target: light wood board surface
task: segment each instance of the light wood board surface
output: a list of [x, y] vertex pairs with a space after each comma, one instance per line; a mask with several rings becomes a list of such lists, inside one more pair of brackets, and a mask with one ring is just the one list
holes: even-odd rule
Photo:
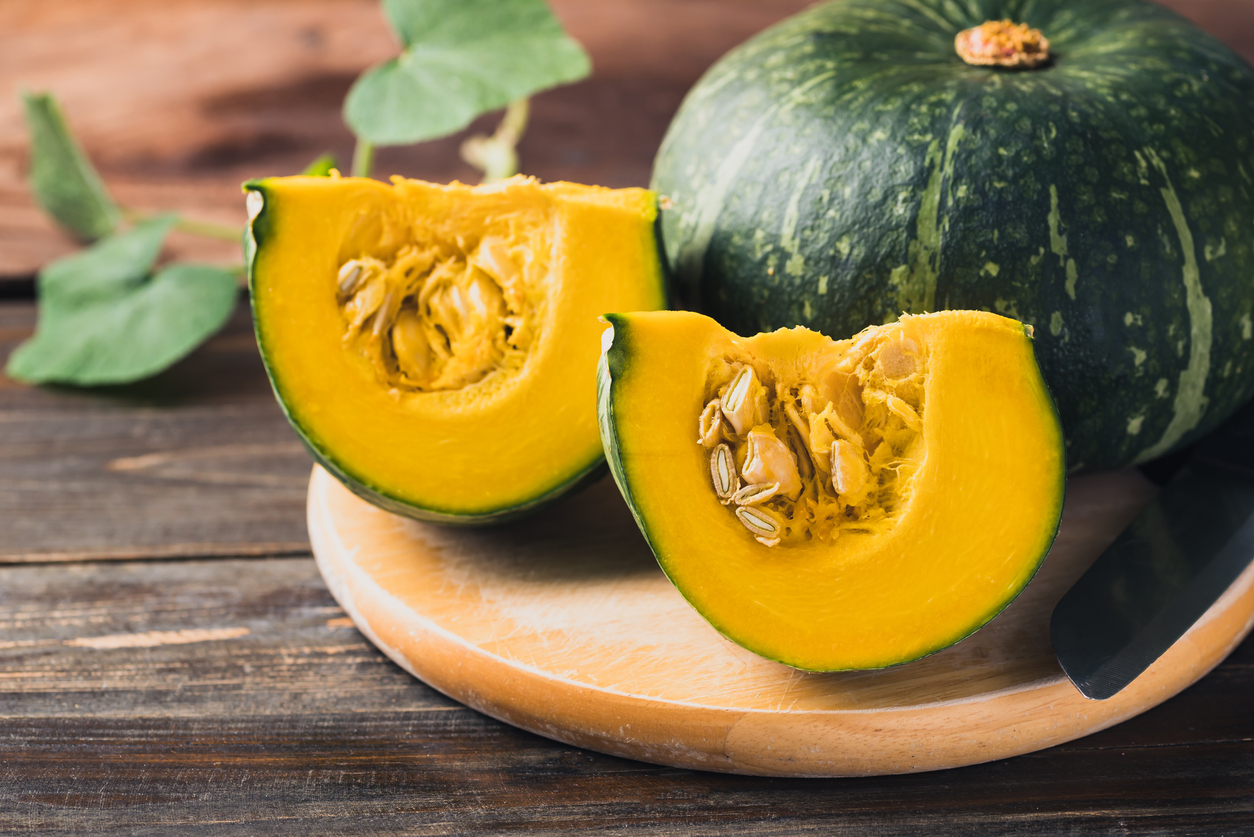
[[662, 574], [610, 479], [524, 523], [488, 530], [445, 529], [392, 516], [355, 497], [319, 467], [314, 469], [309, 492], [309, 534], [320, 569], [334, 596], [368, 637], [397, 663], [440, 691], [482, 712], [545, 736], [610, 754], [679, 767], [779, 776], [850, 776], [924, 771], [983, 762], [1042, 749], [1103, 729], [1151, 708], [1195, 682], [1225, 657], [1254, 626], [1254, 566], [1144, 675], [1108, 702], [1088, 701], [1065, 679], [1051, 650], [1047, 622], [1057, 600], [1154, 494], [1154, 486], [1133, 470], [1071, 479], [1059, 537], [1036, 579], [1006, 611], [963, 643], [914, 663], [874, 672], [807, 674], [757, 657], [722, 638], [685, 602]]

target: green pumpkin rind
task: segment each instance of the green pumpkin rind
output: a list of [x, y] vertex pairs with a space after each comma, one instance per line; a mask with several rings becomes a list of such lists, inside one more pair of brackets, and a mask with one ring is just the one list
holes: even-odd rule
[[245, 230], [243, 247], [248, 278], [256, 340], [263, 363], [282, 412], [313, 459], [334, 476], [355, 495], [388, 512], [421, 521], [451, 526], [481, 527], [508, 523], [528, 516], [596, 482], [604, 476], [606, 469], [604, 460], [594, 461], [562, 484], [528, 502], [478, 514], [447, 513], [437, 509], [419, 507], [393, 496], [331, 455], [327, 447], [310, 436], [281, 393], [279, 379], [268, 353], [270, 342], [264, 331], [264, 319], [257, 311], [258, 296], [254, 286], [257, 263], [264, 259], [269, 235], [270, 213], [273, 195], [267, 191], [265, 180], [250, 180], [243, 185], [246, 192], [257, 192], [263, 196], [263, 202]]
[[[1073, 468], [1091, 470], [1144, 461], [1186, 445], [1217, 425], [1254, 392], [1254, 146], [1254, 73], [1238, 56], [1170, 11], [1136, 0], [913, 0], [834, 0], [769, 29], [722, 59], [688, 95], [659, 152], [652, 186], [674, 203], [662, 218], [667, 257], [683, 300], [741, 334], [800, 324], [839, 336], [911, 312], [963, 307], [990, 310], [1033, 324], [1042, 368], [1059, 405]], [[964, 28], [1003, 17], [1028, 23], [1050, 39], [1054, 60], [1042, 69], [1016, 72], [965, 65], [954, 52], [953, 37]]]
[[647, 527], [639, 512], [626, 478], [622, 447], [616, 428], [614, 391], [616, 382], [620, 382], [627, 371], [629, 353], [625, 347], [627, 343], [628, 320], [622, 314], [607, 314], [603, 317], [610, 325], [603, 337], [603, 350], [597, 365], [597, 387], [598, 399], [597, 408], [598, 426], [608, 468], [639, 528], [652, 548], [653, 544]]

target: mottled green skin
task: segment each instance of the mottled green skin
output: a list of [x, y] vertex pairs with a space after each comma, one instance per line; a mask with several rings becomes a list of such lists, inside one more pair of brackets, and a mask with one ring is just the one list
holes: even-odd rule
[[[1219, 423], [1254, 391], [1254, 147], [1254, 71], [1222, 45], [1163, 8], [1132, 0], [835, 0], [784, 22], [731, 52], [692, 90], [671, 127], [657, 159], [653, 187], [674, 202], [663, 218], [664, 247], [684, 302], [743, 334], [800, 324], [840, 337], [907, 312], [967, 308], [996, 311], [1034, 325], [1038, 357], [1062, 415], [1072, 469], [1094, 470], [1149, 459], [1189, 443]], [[1024, 21], [1049, 37], [1055, 58], [1043, 69], [1014, 71], [968, 66], [953, 51], [954, 34], [991, 18]]]
[[286, 418], [315, 461], [358, 497], [390, 513], [426, 522], [459, 527], [474, 527], [504, 524], [526, 517], [600, 480], [606, 472], [606, 462], [600, 459], [583, 466], [565, 482], [523, 503], [472, 513], [455, 510], [418, 506], [392, 494], [343, 459], [325, 442], [309, 432], [300, 418], [300, 405], [292, 403], [285, 393], [282, 380], [270, 358], [271, 342], [266, 331], [264, 313], [258, 310], [258, 295], [255, 291], [258, 267], [263, 264], [272, 238], [270, 234], [272, 194], [266, 190], [266, 180], [250, 180], [244, 184], [245, 191], [260, 192], [265, 198], [264, 205], [245, 230], [243, 248], [248, 276], [255, 333], [262, 360], [277, 400]]

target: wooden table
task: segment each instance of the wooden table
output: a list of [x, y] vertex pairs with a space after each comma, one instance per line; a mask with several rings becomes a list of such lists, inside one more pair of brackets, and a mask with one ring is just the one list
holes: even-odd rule
[[[331, 599], [309, 555], [303, 510], [309, 462], [271, 398], [243, 304], [229, 327], [191, 357], [148, 383], [86, 392], [0, 381], [0, 831], [176, 833], [539, 833], [1006, 834], [1105, 833], [1234, 834], [1254, 832], [1254, 640], [1248, 641], [1203, 681], [1144, 716], [1079, 741], [1020, 758], [938, 773], [851, 780], [780, 780], [683, 771], [603, 756], [524, 733], [468, 710], [412, 679], [367, 643]], [[338, 103], [356, 73], [392, 48], [374, 4], [365, 0], [109, 0], [5, 0], [0, 15], [0, 358], [31, 332], [35, 322], [31, 276], [40, 263], [73, 246], [35, 211], [23, 185], [24, 138], [14, 94], [19, 87], [53, 87], [118, 195], [138, 206], [183, 208], [224, 223], [243, 223], [238, 182], [251, 175], [293, 172], [326, 148], [348, 159], [352, 141], [337, 117]], [[540, 176], [624, 185], [645, 183], [655, 145], [684, 91], [718, 53], [804, 3], [791, 0], [565, 0], [554, 7], [591, 52], [599, 73], [588, 82], [540, 96], [522, 152], [525, 169]], [[1254, 58], [1254, 5], [1233, 0], [1178, 0], [1172, 4]], [[380, 154], [380, 173], [470, 179], [450, 140]], [[232, 247], [179, 239], [174, 253], [225, 262], [239, 259]]]

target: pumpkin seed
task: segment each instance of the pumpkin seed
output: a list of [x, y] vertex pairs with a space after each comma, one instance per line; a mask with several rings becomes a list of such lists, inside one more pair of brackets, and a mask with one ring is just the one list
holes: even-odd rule
[[761, 536], [755, 536], [755, 540], [768, 547], [772, 547], [777, 546], [781, 540], [779, 537], [768, 539]]
[[719, 400], [715, 399], [707, 404], [700, 417], [699, 424], [699, 440], [706, 448], [712, 448], [717, 444], [721, 436], [722, 421]]
[[719, 498], [726, 504], [739, 488], [739, 477], [736, 471], [733, 454], [728, 444], [720, 444], [714, 451], [711, 457], [711, 473], [714, 487]]
[[898, 340], [887, 341], [880, 346], [877, 355], [877, 365], [887, 379], [900, 379], [908, 377], [916, 372], [918, 365], [915, 358], [918, 351], [917, 345], [911, 339], [900, 336]]
[[921, 420], [915, 410], [906, 402], [902, 399], [892, 394], [886, 394], [886, 405], [891, 412], [901, 418], [905, 425], [912, 430], [917, 431], [921, 430]]
[[744, 366], [728, 387], [721, 400], [721, 409], [736, 435], [742, 435], [749, 431], [757, 422], [757, 403], [759, 394], [763, 388], [757, 382], [752, 366]]
[[419, 385], [427, 385], [431, 372], [431, 354], [428, 342], [423, 329], [422, 322], [416, 311], [410, 308], [404, 308], [398, 315], [391, 331], [391, 337], [393, 352], [400, 370], [414, 382]]
[[748, 506], [740, 506], [735, 509], [736, 516], [753, 534], [775, 539], [782, 532], [783, 524], [782, 520], [773, 513], [765, 509]]
[[781, 493], [795, 500], [802, 489], [796, 458], [786, 443], [777, 438], [771, 427], [758, 427], [750, 431], [747, 438], [747, 457], [741, 474], [751, 483], [762, 485], [778, 482], [781, 486]]
[[338, 292], [340, 296], [345, 297], [352, 295], [364, 273], [363, 265], [355, 260], [350, 260], [343, 265], [338, 274]]
[[799, 434], [806, 448], [810, 447], [810, 435], [808, 422], [804, 421], [796, 407], [793, 403], [784, 402], [784, 411], [787, 418]]
[[510, 301], [514, 307], [521, 307], [522, 297], [525, 291], [522, 281], [521, 271], [511, 256], [507, 240], [498, 237], [490, 236], [481, 241], [471, 260], [472, 264], [492, 277], [509, 295], [512, 290], [517, 298]]
[[753, 378], [753, 367], [745, 366], [740, 371], [732, 382], [722, 400], [723, 408], [729, 412], [733, 412], [739, 407], [746, 397]]
[[378, 273], [363, 271], [363, 278], [359, 281], [352, 294], [344, 304], [343, 312], [348, 320], [345, 339], [350, 340], [378, 310], [387, 293], [387, 284]]
[[837, 370], [848, 373], [852, 372], [862, 365], [870, 353], [874, 345], [881, 335], [882, 327], [871, 326], [856, 335], [854, 344], [849, 347], [836, 365]]
[[753, 484], [747, 485], [736, 491], [731, 500], [738, 505], [754, 505], [764, 502], [777, 494], [780, 488], [780, 484], [777, 482], [769, 484]]
[[861, 451], [853, 443], [842, 439], [834, 442], [831, 449], [832, 479], [833, 488], [840, 495], [854, 494], [863, 488], [869, 476], [869, 470]]
[[850, 432], [864, 423], [864, 408], [861, 385], [856, 375], [848, 372], [843, 372], [838, 369], [826, 373], [824, 384], [824, 392], [826, 397], [833, 405], [836, 416]]
[[392, 325], [396, 315], [399, 304], [398, 294], [394, 290], [389, 290], [384, 297], [380, 307], [376, 312], [372, 327], [372, 336], [376, 339], [381, 339]]

